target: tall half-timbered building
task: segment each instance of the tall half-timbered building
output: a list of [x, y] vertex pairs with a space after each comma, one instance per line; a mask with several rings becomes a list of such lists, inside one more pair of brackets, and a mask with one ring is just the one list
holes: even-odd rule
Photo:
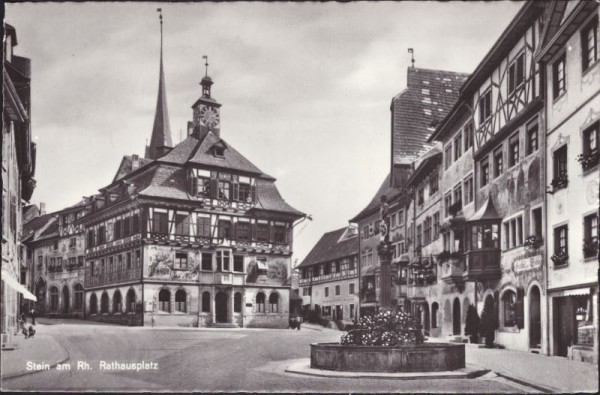
[[85, 280], [87, 315], [89, 319], [140, 325], [288, 327], [293, 222], [305, 215], [286, 203], [275, 186], [275, 179], [260, 170], [220, 136], [220, 104], [211, 95], [212, 79], [206, 75], [202, 80], [202, 95], [193, 105], [193, 121], [188, 123], [188, 137], [171, 148], [164, 78], [161, 55], [159, 93], [151, 141], [144, 159], [134, 155], [124, 157], [113, 182], [91, 199], [91, 213], [80, 221], [86, 228], [86, 276]]

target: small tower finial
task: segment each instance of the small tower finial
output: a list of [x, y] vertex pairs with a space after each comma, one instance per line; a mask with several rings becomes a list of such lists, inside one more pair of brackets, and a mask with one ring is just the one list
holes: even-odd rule
[[205, 76], [209, 75], [208, 74], [208, 72], [207, 74], [209, 64], [208, 61], [208, 57], [207, 55], [203, 55], [203, 57], [201, 58], [205, 59]]
[[160, 29], [161, 37], [161, 55], [162, 53], [163, 35], [163, 23], [162, 8], [157, 8], [157, 12], [159, 13]]
[[416, 67], [414, 65], [415, 61], [414, 56], [414, 52], [413, 48], [408, 48], [408, 54], [409, 52], [411, 54], [411, 58], [412, 68]]

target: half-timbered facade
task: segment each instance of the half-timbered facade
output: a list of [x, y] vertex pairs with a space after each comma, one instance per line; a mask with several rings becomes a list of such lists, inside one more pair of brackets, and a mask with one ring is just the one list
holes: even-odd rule
[[[293, 222], [304, 215], [284, 202], [276, 187], [274, 178], [264, 173], [220, 137], [219, 103], [211, 96], [212, 79], [204, 76], [202, 97], [193, 105], [193, 120], [190, 124], [188, 137], [174, 147], [163, 146], [149, 151], [162, 153], [155, 158], [125, 157], [113, 182], [92, 199], [92, 213], [81, 221], [86, 227], [86, 301], [89, 319], [141, 325], [287, 327], [290, 284]], [[168, 125], [166, 112], [155, 118], [155, 122]], [[156, 106], [159, 111], [167, 106]]]
[[524, 350], [539, 350], [545, 344], [546, 332], [542, 320], [545, 314], [545, 272], [546, 258], [544, 253], [545, 233], [543, 225], [544, 211], [544, 146], [545, 142], [541, 71], [533, 56], [539, 46], [544, 3], [527, 1], [461, 89], [461, 96], [473, 110], [474, 144], [473, 158], [475, 162], [474, 181], [476, 188], [474, 199], [476, 212], [466, 221], [466, 263], [463, 279], [479, 283], [477, 300], [480, 312], [487, 297], [494, 302], [497, 314], [496, 341], [510, 348]]
[[547, 215], [546, 229], [548, 250], [548, 271], [549, 353], [578, 360], [598, 363], [598, 233], [600, 174], [598, 141], [600, 137], [600, 69], [598, 41], [599, 6], [597, 2], [573, 1], [569, 2], [552, 2], [548, 14], [538, 58], [545, 73], [546, 133], [546, 163]]

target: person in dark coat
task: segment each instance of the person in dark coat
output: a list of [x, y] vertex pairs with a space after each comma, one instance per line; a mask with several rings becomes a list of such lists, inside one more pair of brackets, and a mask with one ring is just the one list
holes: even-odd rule
[[30, 313], [31, 318], [33, 326], [34, 325], [36, 325], [35, 316], [35, 311], [33, 307], [32, 306]]
[[34, 337], [35, 334], [35, 330], [31, 324], [29, 327], [28, 334], [30, 338]]

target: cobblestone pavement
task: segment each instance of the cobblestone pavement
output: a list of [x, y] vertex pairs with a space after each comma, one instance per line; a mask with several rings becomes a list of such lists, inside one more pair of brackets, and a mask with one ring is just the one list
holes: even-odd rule
[[[40, 337], [49, 336], [58, 341], [68, 355], [69, 370], [58, 370], [58, 366], [49, 370], [2, 380], [2, 390], [105, 390], [109, 391], [142, 390], [204, 391], [335, 392], [456, 392], [496, 393], [537, 392], [532, 389], [490, 374], [477, 379], [422, 380], [345, 379], [309, 377], [285, 373], [286, 363], [291, 360], [309, 357], [309, 343], [337, 341], [340, 333], [333, 330], [306, 330], [232, 329], [223, 330], [188, 328], [156, 329], [101, 325], [85, 325], [65, 320], [52, 325], [37, 325]], [[115, 361], [121, 363], [146, 363], [140, 371], [103, 369]], [[24, 367], [27, 361], [13, 359], [11, 363]]]

